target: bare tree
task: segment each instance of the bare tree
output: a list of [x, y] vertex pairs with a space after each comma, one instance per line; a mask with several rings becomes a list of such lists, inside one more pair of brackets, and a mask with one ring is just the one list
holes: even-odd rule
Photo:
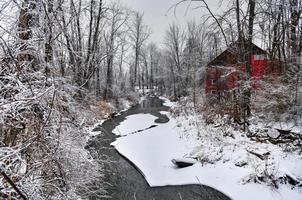
[[204, 42], [205, 36], [203, 28], [196, 23], [196, 21], [192, 21], [187, 23], [187, 35], [185, 49], [184, 53], [185, 55], [185, 61], [184, 61], [187, 66], [187, 71], [185, 83], [187, 85], [192, 87], [192, 93], [194, 106], [196, 109], [197, 99], [198, 76], [197, 73], [198, 71], [202, 71], [202, 67], [204, 67], [203, 58], [204, 60]]
[[[113, 4], [111, 8], [110, 9], [111, 20], [110, 24], [109, 33], [105, 33], [106, 51], [107, 68], [106, 79], [106, 84], [104, 92], [104, 99], [108, 99], [112, 98], [113, 94], [113, 66], [114, 58], [118, 48], [116, 44], [115, 45], [118, 35], [122, 34], [123, 25], [127, 22], [129, 15], [129, 14], [122, 10], [117, 4]], [[123, 59], [123, 54], [120, 58]], [[122, 48], [122, 54], [124, 50]], [[120, 65], [120, 69], [121, 71], [121, 67]], [[119, 64], [122, 65], [122, 63]]]
[[132, 89], [134, 89], [136, 84], [137, 84], [138, 71], [139, 67], [139, 62], [141, 54], [142, 47], [150, 35], [150, 32], [148, 28], [144, 25], [143, 20], [143, 14], [138, 13], [140, 12], [135, 12], [134, 14], [133, 25], [132, 23], [133, 28], [131, 29], [130, 30], [131, 34], [129, 36], [131, 40], [132, 46], [134, 50], [134, 66], [131, 66], [130, 71], [130, 84]]
[[89, 88], [89, 82], [91, 78], [94, 74], [96, 69], [94, 65], [97, 63], [94, 63], [95, 56], [97, 49], [98, 41], [101, 34], [101, 33], [100, 29], [103, 11], [103, 0], [98, 0], [97, 12], [96, 17], [94, 13], [95, 5], [95, 0], [91, 0], [90, 5], [90, 14], [89, 31], [87, 51], [86, 61], [85, 62], [84, 77], [84, 81], [83, 86], [87, 88]]
[[185, 36], [184, 32], [179, 25], [178, 25], [174, 23], [172, 24], [171, 24], [166, 32], [165, 40], [165, 44], [167, 51], [169, 54], [171, 61], [173, 61], [170, 66], [174, 82], [177, 83], [176, 88], [174, 92], [175, 97], [179, 96], [183, 91], [182, 89], [183, 79], [183, 73], [184, 71], [182, 63], [183, 59], [184, 44], [185, 40]]

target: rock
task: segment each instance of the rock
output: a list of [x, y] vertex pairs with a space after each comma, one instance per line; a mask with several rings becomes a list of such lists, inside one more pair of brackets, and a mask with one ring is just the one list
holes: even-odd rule
[[296, 178], [288, 174], [286, 174], [286, 178], [289, 184], [293, 185], [297, 185], [301, 186], [301, 181], [300, 181]]
[[279, 176], [279, 181], [284, 184], [288, 183], [289, 184], [293, 186], [295, 186], [302, 187], [302, 180], [301, 180], [294, 176], [289, 174], [285, 174], [284, 176], [280, 177]]
[[248, 163], [245, 161], [241, 161], [243, 160], [239, 161], [236, 161], [235, 164], [234, 162], [235, 166], [240, 167], [246, 166]]
[[194, 165], [197, 161], [195, 159], [191, 158], [179, 158], [177, 159], [172, 159], [172, 163], [178, 167], [179, 168], [183, 168], [188, 167]]
[[278, 130], [274, 129], [271, 129], [267, 132], [267, 136], [273, 139], [275, 139], [279, 138], [281, 134]]

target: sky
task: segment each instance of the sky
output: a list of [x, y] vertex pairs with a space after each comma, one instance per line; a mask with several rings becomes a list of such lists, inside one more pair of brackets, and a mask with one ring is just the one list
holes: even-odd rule
[[[174, 13], [174, 8], [172, 8], [169, 12], [169, 8], [173, 7], [176, 3], [181, 0], [119, 0], [122, 4], [134, 10], [144, 13], [144, 20], [145, 24], [151, 28], [152, 34], [149, 40], [158, 43], [162, 43], [164, 38], [165, 33], [170, 23], [176, 22], [185, 27], [187, 21], [194, 19], [197, 21], [201, 18], [200, 17], [208, 13], [205, 8], [193, 9], [199, 5], [202, 5], [201, 2], [195, 2], [188, 8], [189, 3], [184, 3], [178, 6]], [[220, 5], [220, 0], [207, 0], [208, 5], [212, 9], [214, 13], [222, 9]], [[108, 0], [111, 1], [116, 1], [114, 0]]]

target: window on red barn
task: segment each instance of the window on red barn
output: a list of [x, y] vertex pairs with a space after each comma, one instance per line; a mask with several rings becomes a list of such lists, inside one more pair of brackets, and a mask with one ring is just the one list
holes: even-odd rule
[[254, 55], [254, 59], [255, 61], [259, 61], [266, 60], [267, 59], [267, 55], [263, 54], [257, 54], [259, 55]]

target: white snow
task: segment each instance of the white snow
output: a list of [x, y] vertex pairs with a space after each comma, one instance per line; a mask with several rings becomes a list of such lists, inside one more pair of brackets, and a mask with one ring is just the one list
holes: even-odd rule
[[162, 96], [160, 97], [159, 98], [164, 101], [163, 105], [168, 107], [172, 107], [176, 105], [176, 103], [169, 100], [168, 98]]
[[102, 119], [104, 120], [100, 120], [98, 123], [94, 124], [94, 126], [90, 129], [89, 134], [90, 135], [86, 138], [87, 140], [87, 141], [91, 138], [89, 137], [94, 137], [101, 134], [103, 132], [99, 131], [92, 131], [96, 128], [102, 126], [102, 124], [107, 120]]
[[130, 107], [131, 109], [132, 104], [129, 100], [123, 99], [122, 100], [122, 105], [124, 109], [119, 112], [118, 115], [122, 112], [124, 112], [128, 110]]
[[103, 132], [99, 131], [92, 131], [88, 134], [90, 135], [86, 138], [87, 141], [90, 140], [91, 137], [94, 137], [99, 135]]
[[169, 116], [169, 112], [165, 111], [160, 111], [160, 114]]
[[115, 128], [112, 132], [117, 135], [123, 136], [136, 132], [137, 130], [141, 130], [149, 127], [155, 124], [154, 121], [154, 120], [158, 118], [150, 114], [137, 114], [133, 115], [127, 116], [125, 121], [121, 122], [121, 124]]
[[275, 123], [274, 125], [273, 123], [273, 128], [283, 130], [290, 130], [291, 129], [291, 125], [287, 123]]
[[267, 135], [270, 137], [275, 139], [279, 137], [280, 136], [280, 132], [279, 131], [275, 129], [272, 129], [268, 131]]
[[[137, 134], [128, 135], [127, 137], [121, 137], [111, 144], [122, 154], [130, 160], [141, 170], [150, 186], [162, 186], [167, 185], [171, 183], [175, 183], [176, 180], [180, 178], [175, 174], [175, 168], [171, 161], [172, 159], [177, 158], [183, 157], [190, 149], [190, 145], [180, 138], [176, 132], [172, 130], [175, 123], [165, 123], [167, 124], [162, 124], [156, 127]], [[142, 127], [148, 127], [148, 122]], [[127, 121], [125, 121], [124, 126], [125, 128], [127, 125]], [[174, 181], [170, 179], [174, 177]], [[143, 124], [143, 119], [141, 124]], [[131, 122], [129, 125], [131, 126]]]
[[302, 127], [298, 127], [296, 126], [292, 128], [291, 131], [292, 132], [298, 134], [302, 134]]
[[[169, 123], [160, 124], [156, 127], [141, 132], [128, 135], [130, 133], [137, 130], [146, 128], [154, 124], [155, 117], [149, 114], [140, 114], [130, 116], [115, 129], [116, 134], [127, 135], [124, 137], [120, 137], [112, 144], [117, 150], [120, 153], [127, 158], [138, 167], [151, 187], [173, 185], [202, 184], [215, 188], [235, 200], [253, 200], [257, 199], [274, 200], [302, 200], [302, 194], [301, 188], [292, 188], [287, 184], [279, 185], [279, 189], [274, 189], [264, 183], [263, 184], [247, 182], [248, 179], [266, 170], [277, 176], [288, 174], [301, 179], [302, 177], [302, 157], [297, 154], [288, 154], [284, 152], [277, 146], [267, 143], [259, 144], [251, 140], [239, 132], [234, 132], [232, 137], [218, 136], [231, 130], [218, 131], [219, 128], [210, 127], [210, 129], [202, 126], [201, 133], [196, 134], [196, 120], [194, 116], [188, 118], [170, 119]], [[192, 166], [184, 168], [177, 168], [170, 160], [191, 157], [197, 156], [201, 162], [198, 162]], [[270, 151], [270, 159], [264, 161], [249, 152], [251, 151], [262, 154]], [[240, 168], [234, 164], [249, 163]], [[173, 104], [166, 99], [162, 98], [170, 104]], [[160, 112], [163, 114], [169, 114], [166, 112]]]

